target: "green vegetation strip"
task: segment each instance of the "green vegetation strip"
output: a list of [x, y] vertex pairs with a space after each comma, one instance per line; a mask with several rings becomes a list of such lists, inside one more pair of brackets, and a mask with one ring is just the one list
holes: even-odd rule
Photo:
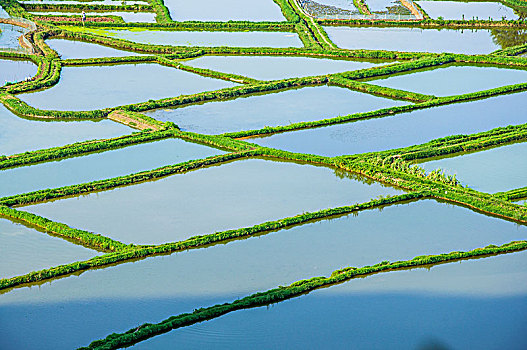
[[[365, 203], [305, 213], [295, 216], [267, 222], [249, 227], [203, 235], [194, 236], [182, 241], [153, 246], [123, 246], [116, 252], [100, 256], [84, 261], [59, 266], [7, 279], [0, 279], [0, 290], [28, 283], [39, 282], [43, 280], [67, 275], [72, 273], [116, 263], [120, 263], [129, 260], [193, 249], [203, 248], [218, 243], [226, 243], [232, 240], [241, 239], [274, 231], [319, 220], [388, 205], [393, 205], [403, 202], [425, 198], [427, 194], [423, 191], [395, 196], [375, 199]], [[30, 214], [32, 216], [26, 216], [26, 222], [35, 225], [46, 219]], [[80, 241], [86, 236], [86, 232], [77, 230], [82, 234], [75, 237]], [[23, 216], [28, 213], [15, 211], [16, 215]], [[0, 209], [13, 211], [15, 210], [0, 206]], [[65, 225], [51, 222], [50, 225]]]
[[499, 192], [494, 194], [494, 196], [501, 198], [505, 200], [518, 200], [522, 199], [527, 198], [527, 187], [523, 187], [523, 188], [516, 189], [504, 192]]
[[527, 208], [509, 202], [492, 195], [480, 192], [460, 186], [454, 176], [447, 176], [437, 171], [426, 174], [422, 168], [408, 163], [401, 159], [361, 158], [350, 160], [345, 157], [335, 157], [335, 166], [345, 170], [361, 174], [374, 180], [382, 182], [411, 191], [428, 191], [433, 198], [461, 205], [483, 213], [523, 224], [527, 223]]
[[[271, 127], [267, 126], [261, 129], [248, 130], [221, 134], [226, 137], [241, 138], [262, 135], [268, 135], [278, 133], [332, 125], [364, 119], [381, 117], [391, 115], [449, 104], [468, 101], [527, 90], [527, 83], [518, 83], [520, 84], [510, 85], [492, 89], [470, 93], [459, 95], [433, 98], [424, 102], [409, 105], [392, 107], [369, 112], [365, 112], [308, 122], [304, 122], [294, 123], [282, 126]], [[376, 91], [380, 94], [388, 95], [397, 93], [401, 98], [404, 93], [401, 89], [395, 93], [392, 89], [379, 87]], [[330, 76], [327, 81], [331, 81], [332, 77]], [[409, 91], [408, 94], [413, 94]]]
[[259, 292], [234, 301], [230, 303], [218, 304], [210, 307], [197, 309], [191, 313], [185, 313], [171, 317], [156, 324], [145, 323], [124, 333], [114, 333], [101, 340], [94, 341], [87, 347], [78, 348], [84, 350], [96, 350], [116, 349], [129, 346], [139, 342], [167, 332], [171, 330], [188, 326], [216, 318], [234, 311], [264, 306], [300, 296], [320, 288], [327, 287], [348, 281], [354, 278], [393, 271], [422, 267], [426, 267], [469, 259], [480, 258], [522, 251], [527, 249], [527, 241], [515, 241], [500, 246], [490, 245], [484, 248], [479, 248], [465, 252], [459, 251], [443, 254], [418, 256], [410, 260], [393, 262], [385, 261], [372, 266], [356, 267], [349, 267], [334, 271], [329, 277], [316, 277], [295, 282], [288, 286], [282, 286], [263, 292]]
[[84, 155], [89, 153], [115, 149], [131, 145], [159, 140], [174, 136], [174, 131], [170, 130], [165, 130], [154, 132], [141, 132], [109, 139], [95, 140], [85, 141], [63, 146], [27, 152], [8, 156], [4, 155], [0, 155], [0, 169], [4, 169], [34, 164], [47, 161], [61, 159], [74, 156]]
[[125, 11], [134, 12], [150, 12], [153, 10], [151, 6], [142, 4], [122, 5], [91, 4], [90, 1], [82, 4], [71, 4], [49, 3], [22, 3], [22, 7], [26, 8], [26, 11], [39, 12], [49, 11], [58, 12], [64, 11], [65, 12], [77, 12], [81, 13], [83, 11], [106, 11], [121, 12]]
[[77, 229], [72, 228], [64, 224], [55, 222], [45, 218], [26, 212], [20, 211], [15, 209], [0, 205], [0, 215], [20, 221], [22, 221], [45, 230], [46, 232], [73, 240], [75, 242], [87, 247], [94, 249], [106, 251], [119, 251], [125, 248], [125, 244], [101, 235]]
[[[85, 22], [85, 28], [95, 28], [111, 30], [112, 29], [125, 29], [166, 30], [189, 31], [250, 31], [273, 32], [295, 32], [295, 25], [287, 22], [260, 22], [238, 21], [219, 22], [211, 21], [183, 21], [179, 22], [167, 22], [149, 23], [145, 22], [139, 23], [131, 23], [127, 22], [117, 23], [113, 22], [109, 23], [105, 22]], [[71, 27], [72, 23], [67, 21], [57, 21], [56, 20], [48, 23], [63, 27]]]
[[406, 161], [417, 160], [421, 160], [462, 153], [477, 151], [494, 147], [514, 142], [527, 141], [527, 124], [495, 128], [489, 131], [468, 135], [454, 135], [436, 139], [424, 144], [386, 151], [374, 153], [383, 157], [391, 156], [400, 158]]
[[6, 197], [0, 198], [0, 205], [10, 206], [21, 205], [26, 205], [53, 199], [106, 190], [129, 185], [136, 184], [174, 174], [186, 172], [207, 166], [221, 163], [236, 159], [247, 157], [254, 155], [254, 151], [245, 151], [209, 157], [204, 159], [188, 161], [183, 163], [161, 167], [156, 169], [118, 177], [81, 184], [68, 186], [52, 189], [47, 189]]
[[431, 95], [427, 95], [391, 88], [379, 86], [362, 82], [357, 81], [333, 75], [329, 79], [330, 83], [338, 86], [345, 87], [350, 89], [375, 95], [414, 102], [424, 102], [436, 98], [435, 96]]

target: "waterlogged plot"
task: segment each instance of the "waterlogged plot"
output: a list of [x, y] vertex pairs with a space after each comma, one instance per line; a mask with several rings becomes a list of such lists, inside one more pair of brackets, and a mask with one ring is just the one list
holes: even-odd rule
[[468, 54], [487, 54], [499, 49], [527, 43], [527, 37], [522, 30], [498, 29], [479, 29], [475, 30], [443, 29], [395, 28], [371, 27], [367, 28], [353, 27], [324, 27], [329, 37], [337, 46], [347, 49], [363, 49], [420, 52], [432, 52], [437, 53], [448, 52]]
[[381, 14], [401, 14], [408, 15], [412, 13], [405, 7], [402, 4], [399, 0], [365, 0], [366, 4], [372, 13]]
[[527, 82], [527, 70], [510, 69], [491, 67], [459, 66], [454, 64], [454, 66], [444, 67], [405, 74], [395, 75], [369, 81], [370, 83], [381, 86], [438, 96], [455, 95], [462, 94], [495, 88], [502, 86]]
[[210, 47], [221, 46], [244, 47], [272, 47], [276, 48], [285, 47], [302, 47], [303, 45], [297, 34], [285, 32], [203, 32], [175, 31], [131, 30], [127, 31], [119, 30], [83, 29], [82, 31], [116, 38], [144, 44], [182, 46], [199, 46]]
[[440, 17], [446, 20], [471, 20], [475, 19], [486, 20], [490, 19], [491, 20], [517, 20], [519, 17], [515, 10], [499, 2], [481, 2], [439, 1], [419, 1], [417, 2], [426, 13], [432, 18], [436, 19]]
[[105, 46], [78, 41], [55, 39], [46, 40], [46, 44], [60, 55], [62, 59], [84, 59], [89, 58], [112, 57], [121, 57], [125, 56], [142, 55], [138, 53], [120, 50]]
[[202, 105], [194, 105], [183, 108], [155, 110], [147, 114], [157, 120], [175, 122], [181, 129], [208, 134], [217, 134], [227, 132], [243, 130], [258, 129], [268, 126], [284, 125], [304, 121], [310, 121], [334, 117], [360, 112], [407, 104], [407, 102], [397, 101], [378, 97], [337, 87], [321, 86], [323, 87], [310, 87], [282, 92], [236, 99], [229, 101], [207, 103]]
[[19, 37], [28, 31], [22, 27], [6, 24], [0, 23], [0, 48], [3, 49], [22, 50], [19, 44]]
[[[492, 242], [496, 244], [525, 237], [526, 227], [473, 212], [467, 209], [429, 201], [421, 201], [403, 205], [386, 207], [382, 210], [363, 211], [356, 216], [352, 215], [306, 224], [260, 236], [202, 249], [191, 250], [162, 257], [156, 257], [100, 270], [87, 271], [78, 278], [66, 278], [55, 280], [38, 288], [20, 288], [0, 297], [0, 319], [10, 320], [0, 330], [0, 347], [3, 339], [13, 339], [12, 347], [28, 349], [38, 348], [43, 342], [57, 349], [69, 349], [85, 345], [114, 331], [124, 331], [146, 322], [158, 322], [173, 315], [224, 302], [314, 276], [329, 275], [333, 270], [347, 266], [360, 266], [386, 260], [406, 259], [420, 254], [473, 248]], [[31, 328], [41, 338], [18, 336]], [[179, 330], [153, 339], [171, 338]], [[50, 309], [55, 316], [49, 320]], [[101, 313], [108, 316], [100, 318]]]
[[[237, 161], [184, 174], [173, 176], [156, 181], [75, 198], [71, 198], [27, 207], [25, 210], [80, 228], [98, 232], [127, 243], [160, 243], [182, 240], [194, 235], [248, 226], [320, 209], [363, 202], [380, 195], [397, 194], [401, 191], [363, 180], [350, 174], [349, 178], [329, 168], [252, 159]], [[99, 219], [95, 221], [91, 219], [92, 215]], [[84, 214], [90, 212], [90, 217]]]
[[225, 0], [221, 1], [205, 0], [190, 1], [180, 0], [165, 0], [164, 3], [169, 10], [171, 17], [174, 21], [284, 21], [285, 19], [282, 14], [279, 6], [272, 0], [254, 0], [250, 2], [250, 6], [246, 1], [240, 0]]
[[98, 121], [50, 122], [39, 120], [29, 120], [17, 117], [9, 111], [2, 105], [0, 105], [0, 155], [7, 155], [40, 149], [59, 146], [92, 139], [108, 138], [115, 137], [130, 133], [132, 131], [129, 127], [106, 120]]
[[[527, 14], [487, 0], [466, 3], [438, 0], [440, 17], [467, 12], [462, 21], [415, 21], [414, 4], [405, 0], [196, 0], [127, 1], [113, 0], [28, 0], [25, 5], [9, 0], [3, 2], [13, 18], [0, 8], [0, 22], [19, 23], [22, 27], [0, 24], [0, 162], [0, 198], [15, 208], [2, 207], [2, 213], [22, 217], [27, 227], [0, 217], [0, 350], [97, 348], [135, 347], [148, 349], [185, 348], [460, 348], [527, 349], [527, 252], [527, 215], [525, 193], [527, 92], [509, 92], [527, 84], [527, 60], [520, 58], [527, 43], [527, 31], [520, 22]], [[428, 158], [425, 169], [446, 168], [430, 182], [392, 155], [417, 149], [451, 158]], [[364, 92], [342, 87], [341, 71], [357, 77], [366, 68]], [[376, 274], [338, 285], [310, 288], [368, 271]], [[347, 27], [342, 23], [370, 12], [379, 20]], [[103, 252], [87, 248], [98, 235], [113, 251]], [[69, 225], [80, 240], [62, 239], [60, 225]], [[447, 153], [470, 148], [465, 145], [495, 145], [476, 153]], [[38, 61], [38, 79], [11, 85], [5, 83], [37, 75], [36, 65], [17, 60]], [[405, 61], [406, 73], [392, 74], [390, 64]], [[121, 110], [103, 121], [83, 118], [106, 117], [113, 108]], [[40, 20], [67, 23], [58, 27], [44, 25]], [[168, 136], [177, 135], [200, 143], [192, 143]], [[81, 23], [81, 9], [87, 13], [87, 23]], [[149, 12], [132, 13], [144, 4]], [[19, 167], [7, 168], [14, 156]], [[401, 266], [418, 266], [422, 269], [403, 270]], [[166, 320], [177, 330], [163, 329]], [[270, 307], [250, 307], [273, 301]], [[500, 21], [503, 8], [509, 21]], [[359, 270], [341, 268], [372, 265]], [[139, 62], [148, 55], [159, 59]], [[457, 94], [474, 93], [461, 100]], [[454, 172], [464, 187], [453, 181]], [[471, 261], [454, 259], [472, 255]], [[216, 318], [218, 313], [239, 310]]]
[[506, 191], [527, 186], [527, 143], [520, 143], [469, 154], [465, 154], [431, 161], [420, 164], [420, 166], [430, 171], [440, 168], [450, 175], [456, 174], [461, 183], [479, 191], [491, 193], [501, 191]]
[[[59, 238], [50, 236], [32, 227], [28, 227], [18, 223], [9, 220], [0, 215], [0, 278], [8, 278], [51, 267], [91, 258], [100, 253], [69, 242]], [[5, 322], [0, 322], [3, 326]]]
[[121, 149], [91, 154], [86, 156], [66, 159], [60, 161], [43, 163], [27, 167], [14, 168], [0, 171], [0, 197], [29, 192], [49, 188], [53, 188], [121, 176], [183, 162], [194, 159], [200, 159], [219, 154], [225, 153], [216, 149], [176, 139], [168, 139], [160, 141], [126, 147]]
[[176, 69], [155, 64], [123, 64], [125, 65], [109, 66], [63, 67], [59, 83], [52, 88], [37, 92], [19, 95], [20, 98], [33, 107], [51, 110], [92, 110], [147, 101], [151, 99], [158, 99], [213, 90], [237, 85], [221, 80], [204, 77]]
[[353, 3], [353, 1], [345, 0], [316, 0], [316, 3], [328, 6], [331, 6], [350, 11], [357, 14], [359, 13], [357, 9]]
[[29, 61], [17, 60], [10, 60], [2, 59], [0, 62], [0, 85], [7, 83], [11, 83], [21, 81], [27, 78], [33, 77], [37, 72], [37, 66], [33, 63]]
[[375, 61], [371, 62], [363, 61], [355, 61], [311, 58], [307, 57], [281, 57], [259, 56], [204, 56], [182, 63], [195, 67], [210, 69], [222, 72], [237, 74], [261, 80], [276, 80], [295, 77], [300, 77], [321, 75], [369, 68], [378, 64], [392, 63], [388, 61]]
[[353, 122], [320, 128], [303, 130], [273, 135], [268, 137], [252, 138], [248, 141], [267, 147], [283, 149], [290, 151], [331, 156], [379, 151], [409, 146], [424, 143], [436, 138], [459, 134], [468, 134], [486, 131], [498, 127], [521, 124], [525, 123], [525, 110], [527, 106], [527, 92], [506, 95], [460, 104], [456, 104], [399, 114], [392, 116]]
[[339, 285], [317, 290], [307, 295], [274, 305], [235, 312], [213, 320], [170, 332], [134, 346], [139, 349], [163, 349], [177, 343], [182, 348], [190, 347], [194, 344], [209, 345], [217, 349], [250, 348], [320, 348], [347, 349], [351, 346], [355, 349], [383, 348], [388, 344], [397, 344], [396, 348], [416, 349], [485, 348], [519, 349], [527, 346], [525, 335], [527, 324], [525, 316], [527, 309], [527, 253], [523, 253], [437, 266], [430, 269], [417, 269], [387, 273], [354, 280]]
[[[101, 17], [115, 16], [120, 17], [126, 22], [136, 22], [155, 23], [155, 18], [156, 14], [149, 12], [123, 12], [125, 11], [117, 12], [108, 12], [85, 12], [87, 17], [87, 21], [96, 20]], [[58, 17], [61, 18], [68, 16], [69, 17], [78, 17], [80, 20], [81, 14], [80, 12], [67, 12], [59, 11], [55, 12], [49, 11], [44, 12], [34, 12], [33, 15], [38, 18], [44, 16]]]

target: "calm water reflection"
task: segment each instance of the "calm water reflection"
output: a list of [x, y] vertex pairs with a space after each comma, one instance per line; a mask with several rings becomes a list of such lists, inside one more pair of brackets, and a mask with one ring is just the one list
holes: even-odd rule
[[486, 131], [497, 127], [525, 123], [525, 110], [527, 106], [527, 93], [523, 92], [518, 94], [507, 95], [466, 103], [449, 105], [387, 117], [367, 120], [314, 129], [310, 129], [273, 135], [268, 137], [248, 139], [249, 141], [263, 146], [283, 149], [295, 152], [320, 154], [330, 156], [378, 151], [424, 143], [436, 138], [459, 134], [468, 134]]
[[527, 186], [527, 178], [525, 175], [527, 172], [527, 143], [520, 143], [483, 151], [436, 160], [431, 161], [419, 164], [428, 171], [430, 171], [440, 168], [448, 174], [456, 174], [458, 179], [465, 185], [480, 191], [492, 193], [502, 191], [506, 191]]
[[[198, 250], [193, 250], [84, 273], [78, 277], [63, 278], [37, 287], [16, 289], [0, 296], [0, 347], [4, 349], [21, 348], [28, 349], [39, 348], [43, 343], [55, 349], [69, 349], [88, 344], [115, 331], [125, 331], [144, 322], [158, 322], [170, 316], [202, 307], [224, 302], [306, 278], [330, 274], [333, 270], [347, 266], [361, 266], [387, 260], [393, 261], [430, 253], [472, 249], [492, 243], [499, 244], [526, 237], [526, 227], [478, 214], [467, 209], [426, 200], [408, 204], [361, 212], [356, 216], [351, 215], [300, 226], [270, 234]], [[468, 286], [479, 295], [514, 294], [516, 285], [508, 283], [504, 275], [494, 275], [492, 267], [479, 270], [492, 275], [493, 284], [480, 289], [476, 276], [468, 279], [463, 275], [450, 280], [454, 273], [438, 276], [432, 280], [435, 291], [460, 290]], [[415, 286], [415, 291], [430, 290], [426, 278], [421, 286], [396, 278], [396, 286], [407, 289]], [[381, 284], [372, 285], [367, 291], [369, 296], [393, 290], [393, 286]], [[386, 317], [404, 317], [407, 313], [387, 310]], [[351, 313], [358, 322], [369, 314], [362, 312]], [[516, 275], [512, 282], [525, 285], [523, 275]], [[29, 328], [39, 337], [23, 337]], [[332, 326], [333, 318], [323, 316], [328, 328]], [[154, 339], [171, 339], [176, 331]], [[268, 338], [283, 337], [279, 333], [266, 333]], [[246, 339], [253, 339], [254, 333], [248, 328]], [[354, 287], [362, 279], [347, 284]], [[292, 334], [291, 343], [297, 339]], [[517, 265], [507, 264], [508, 269]], [[456, 283], [460, 278], [463, 285]]]
[[218, 154], [225, 153], [216, 149], [175, 139], [168, 139], [145, 144], [137, 145], [115, 150], [53, 162], [43, 163], [27, 167], [14, 168], [0, 171], [0, 197], [43, 189], [60, 187], [120, 176], [156, 168], [167, 165], [175, 164], [194, 159], [199, 159]]
[[86, 140], [116, 137], [133, 132], [129, 127], [107, 120], [98, 121], [52, 122], [29, 120], [18, 117], [13, 114], [0, 104], [0, 149], [0, 155], [7, 155], [40, 149], [64, 145]]

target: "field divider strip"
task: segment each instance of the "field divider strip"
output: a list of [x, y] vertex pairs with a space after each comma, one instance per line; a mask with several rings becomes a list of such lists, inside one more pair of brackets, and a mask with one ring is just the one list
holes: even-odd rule
[[127, 246], [126, 244], [99, 234], [78, 229], [72, 228], [65, 224], [56, 222], [40, 216], [31, 213], [0, 205], [0, 214], [1, 216], [17, 220], [35, 226], [44, 230], [47, 232], [60, 237], [64, 237], [68, 239], [73, 240], [75, 244], [79, 244], [88, 248], [106, 252], [110, 251], [114, 252], [124, 250]]
[[193, 160], [173, 165], [164, 166], [156, 169], [145, 171], [123, 176], [80, 184], [36, 191], [0, 198], [0, 205], [10, 206], [21, 206], [38, 203], [50, 200], [114, 189], [120, 187], [137, 184], [171, 175], [196, 170], [211, 165], [222, 163], [233, 160], [254, 156], [255, 151], [250, 150], [246, 151], [236, 152], [213, 156], [198, 160]]
[[197, 309], [190, 313], [184, 313], [170, 317], [156, 324], [146, 323], [133, 328], [123, 333], [113, 333], [104, 339], [93, 341], [89, 346], [79, 348], [79, 350], [103, 350], [116, 349], [129, 346], [173, 330], [213, 319], [237, 310], [249, 309], [276, 303], [306, 294], [313, 291], [349, 281], [354, 278], [370, 276], [376, 274], [418, 268], [429, 268], [441, 264], [456, 262], [472, 259], [476, 259], [524, 251], [527, 247], [527, 241], [515, 241], [499, 246], [492, 245], [468, 251], [458, 251], [442, 254], [418, 256], [410, 260], [392, 262], [384, 261], [372, 266], [354, 267], [348, 267], [335, 271], [329, 276], [315, 277], [295, 282], [287, 286], [282, 286], [266, 291], [256, 293], [229, 303], [219, 304], [209, 307]]
[[[248, 227], [224, 231], [203, 235], [192, 236], [186, 240], [158, 245], [122, 245], [117, 251], [90, 259], [85, 261], [81, 261], [33, 272], [27, 274], [6, 279], [0, 279], [0, 290], [11, 288], [22, 285], [41, 281], [67, 275], [92, 268], [101, 267], [117, 263], [159, 255], [169, 254], [190, 249], [201, 249], [214, 244], [227, 243], [232, 240], [243, 239], [257, 235], [275, 232], [279, 230], [316, 221], [389, 205], [395, 205], [405, 202], [427, 198], [428, 192], [413, 192], [394, 196], [389, 196], [347, 206], [325, 209], [314, 212], [309, 212], [290, 217], [283, 218]], [[43, 221], [51, 225], [65, 225], [42, 218], [30, 213], [25, 221], [33, 225]], [[0, 206], [0, 212], [13, 213], [23, 216], [26, 212]], [[102, 235], [97, 237], [104, 238]]]

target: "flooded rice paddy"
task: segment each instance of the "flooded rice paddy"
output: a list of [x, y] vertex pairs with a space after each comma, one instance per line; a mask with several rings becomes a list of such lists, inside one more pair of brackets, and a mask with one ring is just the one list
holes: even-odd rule
[[74, 262], [80, 259], [89, 259], [101, 253], [91, 250], [65, 240], [61, 238], [51, 236], [44, 232], [33, 227], [25, 226], [24, 224], [12, 221], [0, 215], [0, 267], [0, 278], [8, 278], [59, 265]]
[[53, 188], [83, 183], [126, 175], [157, 168], [168, 165], [176, 164], [195, 159], [200, 159], [219, 154], [224, 152], [216, 149], [176, 139], [167, 139], [150, 143], [129, 146], [124, 148], [51, 162], [42, 163], [28, 167], [21, 167], [4, 170], [0, 170], [0, 197], [50, 188]]
[[377, 27], [324, 27], [329, 37], [337, 46], [347, 49], [360, 49], [440, 53], [445, 52], [468, 54], [488, 54], [494, 51], [511, 46], [527, 43], [527, 37], [524, 30], [498, 29], [439, 29], [403, 28], [393, 27], [389, 28]]
[[176, 21], [272, 21], [285, 21], [279, 6], [273, 0], [253, 0], [249, 6], [242, 0], [213, 1], [207, 0], [188, 1], [182, 0], [167, 0], [165, 4], [169, 10], [172, 19]]
[[[57, 349], [74, 348], [106, 335], [108, 329], [124, 331], [143, 322], [158, 322], [170, 316], [198, 308], [234, 300], [249, 294], [287, 284], [302, 278], [329, 275], [333, 270], [345, 266], [362, 266], [384, 260], [396, 261], [427, 253], [469, 249], [492, 243], [497, 244], [525, 237], [525, 227], [473, 212], [467, 209], [428, 200], [360, 212], [357, 216], [350, 215], [307, 224], [257, 237], [232, 242], [203, 249], [191, 250], [171, 255], [152, 258], [83, 273], [78, 277], [61, 278], [38, 287], [16, 289], [0, 297], [0, 320], [13, 320], [0, 329], [0, 339], [16, 339], [10, 344], [28, 349], [37, 348], [42, 341]], [[499, 283], [488, 289], [469, 289], [474, 295], [515, 294], [519, 286], [525, 286], [521, 278], [512, 279], [505, 274], [500, 281], [509, 280], [509, 284]], [[415, 291], [427, 291], [434, 286], [441, 286], [439, 290], [448, 292], [471, 287], [465, 283], [461, 288], [457, 281], [465, 275], [450, 278], [448, 273], [435, 277]], [[386, 278], [381, 275], [350, 281], [349, 288], [360, 287], [366, 281]], [[152, 343], [163, 342], [180, 335], [181, 329], [153, 339]], [[493, 276], [495, 270], [485, 273], [485, 259], [483, 269], [472, 270], [480, 273], [471, 280]], [[394, 307], [384, 316], [391, 319], [402, 316]], [[17, 336], [29, 328], [41, 338]], [[354, 322], [359, 322], [365, 316], [362, 312], [355, 315]], [[241, 343], [254, 337], [252, 332], [248, 338], [230, 340]], [[446, 266], [463, 267], [471, 261]], [[404, 283], [396, 280], [395, 285], [404, 289]], [[325, 322], [339, 322], [330, 317]], [[434, 274], [438, 267], [426, 273]], [[229, 314], [218, 320], [233, 317]], [[52, 309], [54, 317], [48, 318]], [[296, 298], [283, 304], [293, 303]], [[254, 311], [239, 311], [250, 314]], [[58, 338], [59, 332], [66, 334]], [[100, 317], [102, 312], [108, 317]], [[281, 322], [289, 322], [287, 317]]]
[[245, 47], [272, 47], [276, 48], [285, 47], [301, 47], [303, 46], [297, 34], [284, 32], [205, 32], [146, 30], [128, 30], [130, 31], [118, 30], [87, 29], [83, 31], [95, 34], [102, 35], [144, 44], [182, 46], [222, 46]]
[[208, 78], [172, 68], [155, 64], [125, 64], [119, 65], [74, 67], [63, 67], [61, 74], [61, 78], [58, 84], [46, 90], [18, 95], [21, 99], [33, 107], [41, 109], [58, 110], [91, 110], [148, 101], [150, 99], [158, 99], [181, 95], [214, 90], [235, 86], [236, 84], [217, 79]]
[[21, 51], [22, 49], [19, 44], [19, 37], [27, 32], [27, 30], [21, 27], [9, 24], [0, 23], [0, 48], [4, 49], [19, 50]]
[[142, 54], [129, 51], [124, 51], [101, 45], [78, 41], [55, 39], [46, 40], [46, 44], [60, 55], [62, 59], [85, 59], [90, 58], [113, 57], [119, 57], [139, 55]]
[[506, 95], [460, 104], [455, 104], [398, 114], [391, 116], [345, 123], [332, 126], [282, 133], [260, 138], [250, 138], [249, 141], [263, 146], [284, 149], [288, 151], [333, 156], [344, 154], [352, 154], [386, 150], [396, 148], [406, 147], [427, 142], [433, 139], [451, 135], [476, 133], [510, 125], [524, 124], [526, 120], [523, 112], [527, 105], [527, 93], [522, 92], [516, 94]]
[[[266, 348], [285, 347], [289, 348], [304, 347], [347, 349], [351, 343], [357, 349], [381, 348], [388, 343], [410, 349], [441, 349], [475, 347], [484, 348], [515, 348], [525, 342], [523, 335], [527, 330], [527, 285], [524, 281], [527, 277], [527, 252], [481, 260], [464, 261], [459, 264], [440, 265], [430, 269], [416, 269], [371, 276], [328, 288], [317, 290], [309, 294], [281, 303], [253, 309], [238, 311], [216, 319], [171, 332], [138, 344], [133, 349], [163, 349], [175, 343], [184, 348], [197, 343], [221, 349]], [[306, 309], [311, 316], [306, 318]], [[464, 327], [459, 327], [461, 321]]]
[[[31, 5], [13, 2], [0, 11], [0, 22], [19, 23], [27, 28], [0, 23], [0, 199], [14, 208], [0, 207], [2, 214], [17, 216], [20, 222], [0, 215], [0, 349], [74, 349], [113, 334], [131, 331], [127, 336], [113, 336], [111, 342], [149, 332], [141, 341], [118, 346], [152, 349], [173, 348], [399, 348], [404, 349], [527, 348], [527, 312], [526, 253], [527, 216], [526, 199], [502, 200], [524, 195], [527, 145], [525, 138], [527, 91], [505, 94], [504, 86], [527, 82], [527, 64], [521, 59], [527, 39], [522, 12], [496, 2], [420, 2], [436, 20], [425, 21], [426, 30], [417, 21], [392, 22], [415, 17], [401, 0], [364, 0], [376, 18], [390, 18], [389, 22], [367, 20], [345, 28], [343, 21], [313, 19], [302, 13], [359, 18], [358, 2], [338, 0], [253, 0], [249, 5], [238, 0], [159, 1], [151, 3], [102, 0], [97, 2], [30, 0]], [[417, 164], [429, 172], [440, 167], [469, 190], [440, 177], [424, 180], [394, 162], [391, 166], [371, 166], [367, 153], [411, 146], [446, 137], [423, 147], [445, 156]], [[303, 293], [306, 280], [350, 266], [360, 267], [412, 259], [421, 268], [389, 270]], [[357, 91], [332, 85], [347, 72], [405, 63], [407, 69], [440, 56], [435, 53], [472, 54], [447, 56], [458, 62], [390, 75], [391, 67], [382, 67]], [[414, 93], [445, 96], [478, 92], [494, 88], [492, 97], [450, 103], [448, 99], [430, 99], [431, 108], [399, 113], [386, 108], [412, 108]], [[64, 17], [70, 25], [53, 27], [33, 17], [39, 31], [25, 35], [25, 49], [18, 44], [21, 35], [35, 28], [35, 23], [15, 17], [31, 18], [23, 6]], [[160, 334], [153, 325], [181, 312], [209, 319]], [[153, 63], [128, 63], [143, 58], [147, 50], [164, 62], [214, 70], [223, 80]], [[477, 151], [446, 155], [444, 145], [457, 143], [456, 133], [490, 146]], [[294, 131], [235, 140], [221, 134], [265, 128], [288, 125]], [[387, 115], [311, 129], [310, 122], [367, 112], [380, 113]], [[274, 289], [242, 301], [248, 308], [217, 317], [202, 309]], [[69, 240], [57, 235], [64, 226], [89, 231]], [[129, 143], [121, 148], [92, 153], [84, 144], [48, 149], [83, 141], [93, 142], [93, 148], [106, 149]], [[101, 241], [120, 240], [123, 244], [109, 243], [107, 252], [97, 251], [89, 237]], [[151, 5], [150, 12], [135, 13], [117, 5]], [[115, 107], [121, 122], [142, 131], [103, 118]], [[113, 14], [135, 24], [106, 23]], [[180, 105], [163, 99], [192, 94]], [[199, 143], [160, 137], [174, 134]], [[459, 260], [463, 250], [479, 258]], [[78, 21], [82, 9], [87, 13], [89, 24]], [[23, 166], [7, 168], [15, 156]], [[511, 125], [505, 133], [491, 129]], [[239, 80], [227, 73], [255, 79]], [[233, 230], [206, 237], [194, 236]], [[148, 134], [161, 127], [163, 134]], [[46, 42], [60, 57], [45, 48]], [[485, 137], [470, 134], [486, 131]]]
[[[29, 206], [23, 209], [78, 228], [97, 232], [127, 243], [155, 244], [183, 240], [194, 235], [245, 227], [306, 212], [364, 202], [379, 196], [399, 194], [403, 191], [372, 182], [352, 174], [348, 176], [329, 168], [256, 159], [235, 161], [224, 165], [202, 169], [183, 174], [175, 175], [155, 181], [79, 197], [70, 198]], [[98, 217], [97, 222], [85, 215], [86, 211]], [[304, 189], [318, 183], [317, 189], [309, 191]]]
[[320, 75], [364, 69], [372, 67], [376, 65], [392, 63], [394, 61], [358, 61], [327, 59], [304, 57], [284, 57], [262, 56], [205, 56], [187, 61], [181, 62], [194, 67], [209, 69], [232, 74], [238, 74], [260, 80], [276, 80], [288, 78]]
[[414, 73], [395, 75], [379, 79], [371, 80], [369, 82], [376, 85], [426, 94], [431, 95], [442, 96], [457, 95], [495, 88], [502, 86], [527, 82], [527, 70], [506, 69], [493, 67], [486, 67], [464, 66], [456, 65], [429, 70], [419, 71]]
[[316, 120], [389, 107], [407, 104], [409, 102], [397, 101], [374, 96], [337, 87], [323, 86], [319, 87], [307, 87], [299, 89], [241, 98], [230, 101], [212, 102], [201, 105], [194, 105], [182, 108], [170, 109], [159, 109], [145, 114], [158, 120], [175, 122], [181, 129], [190, 131], [208, 134], [216, 134], [241, 130], [259, 129], [268, 126], [286, 125], [299, 122]]
[[41, 149], [60, 146], [86, 140], [116, 137], [132, 132], [129, 127], [115, 123], [109, 120], [95, 121], [49, 121], [24, 119], [13, 114], [2, 105], [0, 108], [0, 123], [2, 126], [0, 129], [0, 155], [8, 155]]
[[439, 168], [451, 175], [456, 174], [458, 179], [463, 184], [479, 191], [491, 193], [506, 191], [527, 186], [527, 179], [526, 175], [527, 169], [527, 143], [518, 143], [488, 150], [439, 159], [419, 164], [428, 171], [434, 170]]
[[24, 80], [24, 79], [33, 77], [37, 72], [37, 67], [34, 63], [30, 61], [18, 60], [0, 60], [0, 84], [12, 83]]
[[499, 2], [484, 2], [474, 1], [470, 2], [456, 1], [419, 1], [417, 2], [426, 13], [432, 18], [436, 19], [440, 17], [446, 20], [470, 20], [474, 19], [489, 20], [500, 20], [504, 19], [509, 20], [517, 20], [519, 17], [515, 10]]

